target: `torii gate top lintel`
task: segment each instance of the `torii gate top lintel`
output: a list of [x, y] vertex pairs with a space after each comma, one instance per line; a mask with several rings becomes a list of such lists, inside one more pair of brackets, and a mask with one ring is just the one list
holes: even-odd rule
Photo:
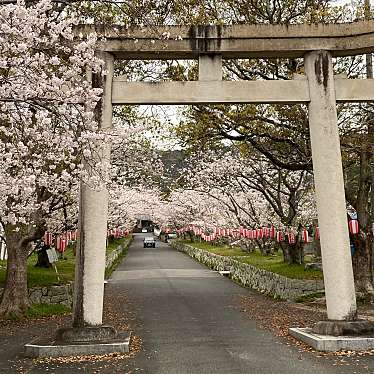
[[99, 36], [106, 38], [97, 44], [97, 49], [113, 54], [115, 58], [122, 59], [196, 59], [202, 54], [220, 54], [224, 59], [247, 58], [295, 58], [302, 57], [308, 52], [315, 50], [328, 50], [333, 57], [340, 57], [374, 52], [374, 20], [335, 24], [259, 25], [242, 24], [238, 25], [205, 25], [183, 26], [152, 26], [129, 28], [122, 26], [106, 26], [102, 25], [86, 26], [80, 26], [77, 31], [86, 33], [95, 30]]

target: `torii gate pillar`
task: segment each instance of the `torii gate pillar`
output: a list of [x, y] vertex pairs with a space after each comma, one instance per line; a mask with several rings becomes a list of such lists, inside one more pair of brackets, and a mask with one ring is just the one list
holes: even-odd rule
[[[106, 245], [108, 205], [108, 192], [104, 185], [98, 188], [94, 188], [82, 182], [81, 188], [79, 222], [79, 242], [77, 248], [77, 262], [75, 280], [73, 327], [98, 326], [102, 324]], [[113, 73], [113, 56], [105, 52], [103, 56], [107, 73], [104, 77], [93, 77], [93, 86], [102, 86], [103, 92], [102, 98], [96, 109], [96, 119], [99, 123], [100, 129], [104, 132], [112, 127], [112, 108], [111, 97]], [[98, 157], [97, 164], [101, 166], [99, 171], [102, 177], [107, 173], [110, 160], [110, 145], [103, 141], [98, 150], [98, 154], [93, 157]]]
[[314, 176], [321, 244], [323, 269], [328, 319], [334, 321], [351, 321], [356, 319], [357, 314], [354, 282], [350, 250], [341, 154], [337, 120], [336, 103], [332, 61], [331, 54], [327, 51], [315, 51], [305, 55], [305, 68], [308, 79], [310, 95], [309, 112], [309, 123], [311, 140]]
[[[100, 186], [92, 186], [82, 180], [80, 195], [79, 220], [79, 237], [77, 245], [74, 290], [73, 321], [73, 327], [59, 330], [58, 339], [71, 343], [77, 342], [104, 341], [113, 340], [116, 336], [116, 330], [112, 327], [102, 325], [104, 288], [108, 206], [108, 192], [104, 183]], [[99, 123], [100, 129], [104, 132], [112, 128], [112, 86], [114, 58], [108, 53], [102, 53], [102, 57], [105, 62], [106, 76], [94, 75], [92, 79], [92, 86], [103, 88], [103, 95], [95, 110], [96, 119]], [[93, 160], [89, 161], [96, 163], [94, 172], [105, 178], [110, 162], [110, 145], [102, 141], [97, 147]], [[89, 173], [91, 165], [86, 165]]]

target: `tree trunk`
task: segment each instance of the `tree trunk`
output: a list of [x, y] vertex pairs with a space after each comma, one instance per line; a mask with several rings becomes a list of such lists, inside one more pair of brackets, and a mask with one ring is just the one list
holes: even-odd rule
[[194, 234], [192, 232], [188, 231], [187, 234], [188, 235], [188, 239], [190, 242], [194, 242]]
[[16, 227], [12, 225], [5, 225], [5, 233], [8, 255], [6, 275], [5, 286], [0, 305], [0, 315], [9, 317], [14, 316], [18, 317], [23, 315], [29, 306], [27, 283], [27, 247], [23, 246], [21, 241], [22, 237], [21, 231], [15, 231]]
[[272, 250], [272, 248], [268, 241], [263, 239], [256, 239], [256, 246], [259, 250], [262, 255], [267, 256], [271, 254]]
[[296, 243], [291, 245], [287, 242], [284, 242], [280, 243], [280, 247], [283, 253], [284, 261], [288, 263], [289, 264], [302, 264], [304, 261], [304, 253], [302, 245], [298, 240]]
[[[359, 188], [357, 196], [356, 209], [361, 230], [364, 232], [359, 235], [351, 235], [350, 238], [355, 250], [352, 259], [356, 290], [362, 292], [369, 294], [373, 297], [374, 295], [373, 276], [372, 272], [373, 262], [373, 244], [372, 225], [374, 216], [373, 207], [373, 201], [369, 199], [373, 197], [374, 183], [374, 175], [372, 166], [373, 154], [372, 149], [374, 137], [374, 120], [373, 113], [369, 112], [366, 119], [367, 123], [367, 138], [362, 144], [360, 155], [360, 163]], [[366, 71], [367, 79], [373, 79], [373, 67], [372, 54], [366, 54]], [[371, 19], [371, 9], [369, 0], [364, 0], [365, 14], [365, 20]]]
[[50, 268], [52, 265], [49, 261], [48, 255], [47, 253], [47, 249], [49, 249], [49, 247], [43, 246], [37, 253], [38, 257], [37, 262], [34, 267]]
[[352, 242], [354, 245], [354, 253], [352, 259], [353, 268], [355, 281], [356, 291], [362, 292], [370, 294], [374, 296], [373, 278], [372, 269], [372, 258], [371, 254], [373, 242], [373, 238], [372, 235], [368, 235], [365, 239], [357, 235], [351, 238]]

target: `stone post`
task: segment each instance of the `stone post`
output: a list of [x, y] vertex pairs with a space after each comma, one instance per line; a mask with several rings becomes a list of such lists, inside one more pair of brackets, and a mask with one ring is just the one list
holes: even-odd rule
[[218, 81], [222, 80], [222, 55], [218, 54], [203, 54], [199, 56], [199, 81]]
[[[73, 323], [74, 331], [64, 331], [63, 340], [99, 340], [105, 338], [112, 338], [115, 333], [114, 329], [101, 326], [102, 322], [104, 287], [108, 203], [108, 192], [104, 186], [97, 188], [82, 181], [80, 195], [79, 226], [79, 238], [77, 247], [74, 298]], [[102, 130], [109, 130], [112, 125], [112, 90], [113, 68], [113, 56], [105, 52], [102, 57], [105, 61], [107, 74], [103, 77], [99, 75], [93, 75], [92, 80], [93, 87], [103, 87], [103, 96], [96, 109], [96, 118], [99, 122]], [[87, 165], [88, 171], [93, 166], [101, 168], [94, 171], [103, 176], [107, 173], [110, 160], [110, 145], [104, 142], [98, 146], [97, 161], [93, 161], [96, 165]], [[88, 327], [92, 328], [87, 334]]]
[[305, 68], [309, 83], [310, 96], [309, 117], [314, 177], [321, 245], [328, 319], [338, 321], [350, 321], [355, 320], [357, 315], [354, 282], [350, 250], [345, 195], [337, 117], [333, 70], [331, 54], [326, 51], [315, 51], [305, 55]]

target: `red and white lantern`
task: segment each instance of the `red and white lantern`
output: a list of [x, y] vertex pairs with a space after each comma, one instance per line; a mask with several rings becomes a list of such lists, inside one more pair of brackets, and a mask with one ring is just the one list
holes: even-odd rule
[[66, 250], [67, 246], [67, 240], [62, 238], [61, 237], [60, 244], [60, 252], [62, 252], [62, 253]]
[[288, 235], [288, 240], [289, 244], [295, 244], [296, 242], [296, 238], [294, 233], [293, 232], [289, 232]]
[[263, 236], [264, 238], [268, 238], [270, 235], [270, 229], [268, 227], [264, 227], [262, 228]]
[[307, 230], [305, 229], [303, 229], [302, 232], [302, 240], [304, 243], [308, 243], [309, 239], [309, 234]]
[[349, 230], [351, 234], [358, 234], [359, 232], [359, 224], [357, 220], [350, 220], [349, 223]]
[[269, 231], [269, 236], [272, 240], [273, 239], [276, 237], [276, 231], [274, 226], [272, 226]]
[[278, 242], [282, 242], [284, 240], [283, 233], [280, 231], [279, 230], [276, 234], [276, 241]]
[[57, 236], [55, 242], [55, 246], [57, 251], [61, 252], [61, 244], [62, 238], [61, 236]]
[[318, 225], [315, 229], [315, 239], [318, 240], [320, 239], [320, 231]]
[[44, 235], [44, 236], [43, 240], [45, 245], [50, 246], [52, 244], [53, 238], [52, 233], [48, 232], [47, 231]]

